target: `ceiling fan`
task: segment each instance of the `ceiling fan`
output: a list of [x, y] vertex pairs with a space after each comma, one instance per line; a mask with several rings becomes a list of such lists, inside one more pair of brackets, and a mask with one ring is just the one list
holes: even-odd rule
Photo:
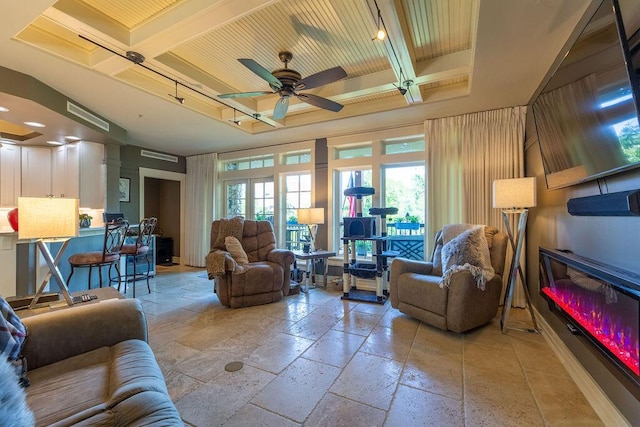
[[313, 106], [335, 112], [341, 111], [343, 105], [323, 97], [307, 93], [298, 93], [299, 90], [312, 89], [342, 79], [348, 75], [343, 68], [339, 66], [322, 71], [303, 78], [300, 73], [287, 67], [293, 56], [291, 52], [284, 51], [279, 53], [280, 60], [284, 63], [284, 67], [270, 72], [253, 59], [241, 58], [237, 60], [254, 73], [269, 83], [272, 91], [261, 91], [221, 94], [217, 96], [221, 98], [233, 98], [252, 97], [267, 94], [278, 93], [280, 97], [276, 104], [272, 117], [276, 120], [283, 119], [287, 112], [290, 99], [293, 96]]

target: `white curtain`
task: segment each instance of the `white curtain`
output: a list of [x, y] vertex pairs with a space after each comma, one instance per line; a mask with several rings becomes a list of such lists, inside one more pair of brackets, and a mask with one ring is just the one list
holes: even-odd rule
[[[453, 223], [469, 223], [490, 225], [505, 231], [500, 209], [492, 208], [492, 182], [497, 179], [518, 178], [524, 176], [524, 136], [526, 113], [526, 107], [512, 107], [503, 109], [481, 112], [425, 121], [425, 138], [427, 153], [427, 212], [426, 229], [429, 254], [433, 249], [433, 240], [436, 232], [446, 224]], [[521, 286], [516, 286], [513, 306], [525, 306], [525, 299]], [[507, 277], [511, 258], [511, 252], [509, 247], [505, 268]], [[510, 220], [517, 221], [517, 217]]]
[[185, 223], [185, 244], [184, 253], [186, 265], [205, 267], [205, 258], [209, 251], [210, 241], [210, 228], [215, 214], [214, 207], [218, 157], [216, 153], [187, 157], [186, 194], [186, 207], [187, 217]]

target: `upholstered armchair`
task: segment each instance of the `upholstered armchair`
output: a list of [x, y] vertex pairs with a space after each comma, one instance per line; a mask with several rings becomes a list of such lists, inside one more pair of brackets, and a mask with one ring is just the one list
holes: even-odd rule
[[236, 308], [277, 302], [289, 294], [290, 278], [290, 268], [295, 258], [292, 251], [276, 248], [276, 240], [272, 225], [269, 221], [242, 220], [241, 218], [214, 220], [211, 229], [211, 249], [205, 260], [209, 278], [214, 280], [214, 291], [223, 305]]
[[444, 245], [442, 229], [436, 235], [433, 254], [429, 262], [397, 258], [393, 260], [390, 269], [389, 297], [391, 306], [408, 315], [438, 328], [460, 333], [482, 325], [490, 321], [496, 316], [500, 302], [507, 244], [507, 234], [499, 232], [496, 228], [484, 226], [484, 234], [488, 245], [490, 262], [494, 275], [481, 285], [470, 269], [453, 267], [447, 276], [446, 285], [443, 281], [443, 271], [442, 254]]

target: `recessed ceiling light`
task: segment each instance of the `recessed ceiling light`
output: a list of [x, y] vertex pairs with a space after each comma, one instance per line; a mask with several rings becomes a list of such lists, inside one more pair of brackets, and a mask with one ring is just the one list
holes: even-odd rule
[[26, 121], [23, 123], [29, 126], [41, 128], [43, 128], [47, 126], [43, 124], [38, 122], [28, 121]]
[[6, 112], [11, 111], [8, 108], [1, 106], [0, 107], [0, 112]]
[[77, 141], [81, 140], [81, 138], [74, 136], [66, 136], [64, 137], [66, 140], [73, 141]]
[[64, 143], [59, 141], [49, 140], [51, 141], [46, 141], [47, 144], [54, 145], [63, 145]]

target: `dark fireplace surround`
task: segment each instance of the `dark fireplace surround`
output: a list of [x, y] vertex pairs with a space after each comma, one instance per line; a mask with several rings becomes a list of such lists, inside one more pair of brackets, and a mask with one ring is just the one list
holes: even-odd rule
[[640, 276], [569, 252], [540, 248], [541, 284], [540, 293], [548, 301], [550, 309], [560, 314], [567, 321], [566, 326], [574, 334], [584, 336], [609, 362], [611, 369], [616, 370], [629, 380], [629, 384], [636, 395], [640, 390], [640, 349], [639, 344], [640, 322]]

